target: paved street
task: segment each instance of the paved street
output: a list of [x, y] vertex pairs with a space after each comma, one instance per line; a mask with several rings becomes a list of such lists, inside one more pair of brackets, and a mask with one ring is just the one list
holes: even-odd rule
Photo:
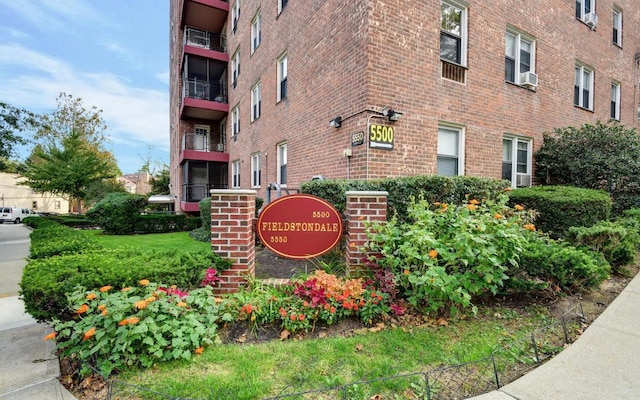
[[32, 231], [22, 224], [1, 223], [0, 226], [0, 298], [4, 298], [18, 295], [19, 283], [21, 279], [23, 269], [25, 264], [24, 260], [29, 255], [29, 234]]

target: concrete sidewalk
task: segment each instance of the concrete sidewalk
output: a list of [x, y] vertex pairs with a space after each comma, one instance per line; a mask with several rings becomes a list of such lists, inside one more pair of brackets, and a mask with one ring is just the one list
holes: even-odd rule
[[640, 398], [640, 273], [627, 286], [622, 292], [573, 344], [546, 363], [513, 382], [495, 391], [472, 398], [476, 400], [547, 400], [551, 399], [574, 400], [600, 400], [605, 399], [628, 400]]

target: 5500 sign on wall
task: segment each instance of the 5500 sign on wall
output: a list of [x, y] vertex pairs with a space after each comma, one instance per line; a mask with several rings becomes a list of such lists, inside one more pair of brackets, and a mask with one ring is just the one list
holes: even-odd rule
[[369, 146], [372, 148], [377, 148], [391, 150], [394, 146], [394, 128], [390, 126], [371, 124], [369, 127]]
[[293, 259], [305, 259], [319, 256], [326, 253], [338, 244], [342, 233], [342, 220], [340, 214], [330, 203], [316, 196], [301, 194], [295, 194], [282, 197], [270, 203], [261, 211], [257, 225], [257, 232], [263, 245], [282, 257]]

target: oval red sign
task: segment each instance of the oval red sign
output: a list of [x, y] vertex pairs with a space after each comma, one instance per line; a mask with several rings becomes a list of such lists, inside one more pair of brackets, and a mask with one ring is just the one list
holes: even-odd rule
[[261, 212], [258, 219], [257, 230], [261, 242], [273, 252], [286, 258], [295, 259], [306, 259], [322, 255], [329, 251], [339, 242], [342, 232], [342, 220], [339, 212], [330, 203], [316, 196], [303, 194], [294, 194], [282, 197], [268, 204]]

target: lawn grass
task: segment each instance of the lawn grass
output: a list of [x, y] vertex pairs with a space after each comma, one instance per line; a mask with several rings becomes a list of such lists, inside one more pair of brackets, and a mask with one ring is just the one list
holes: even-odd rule
[[145, 250], [159, 250], [178, 249], [186, 251], [199, 251], [205, 249], [210, 249], [210, 243], [197, 241], [189, 237], [188, 232], [179, 232], [139, 235], [105, 235], [99, 230], [87, 231], [94, 235], [104, 247], [112, 249], [127, 246], [133, 246]]
[[[352, 336], [280, 341], [276, 340], [259, 344], [227, 344], [208, 347], [203, 354], [190, 361], [183, 361], [161, 364], [147, 370], [132, 370], [121, 373], [116, 379], [176, 398], [221, 399], [261, 399], [284, 394], [345, 385], [356, 382], [418, 372], [426, 372], [439, 367], [475, 361], [489, 356], [497, 349], [511, 345], [527, 335], [537, 326], [541, 318], [540, 311], [535, 311], [509, 321], [487, 315], [452, 322], [445, 326], [426, 324], [418, 326], [387, 328], [379, 332], [364, 332]], [[423, 375], [352, 386], [349, 390], [356, 391], [349, 398], [368, 399], [377, 394], [385, 393], [392, 396], [407, 390], [414, 390], [424, 379]], [[516, 357], [512, 359], [501, 359], [502, 364], [517, 363]], [[113, 393], [120, 396], [131, 393]]]

